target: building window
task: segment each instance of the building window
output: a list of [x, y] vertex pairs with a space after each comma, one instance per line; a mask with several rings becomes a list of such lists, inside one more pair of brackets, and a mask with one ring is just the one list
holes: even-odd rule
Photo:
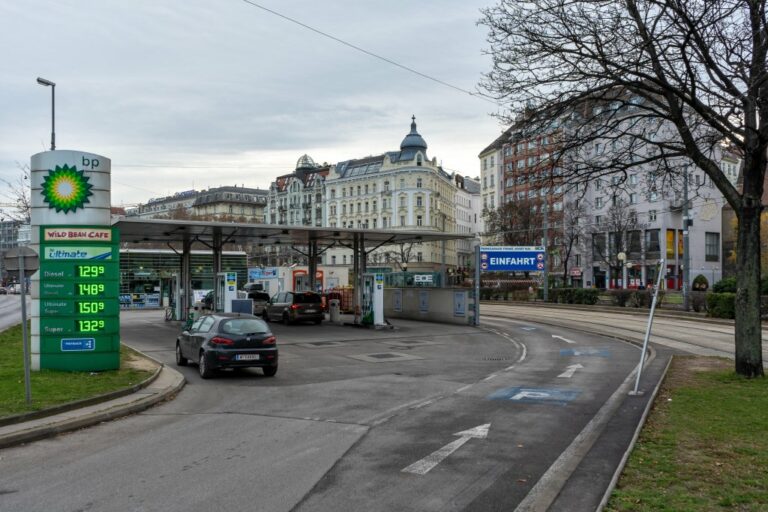
[[377, 202], [374, 200], [372, 203], [372, 209], [373, 213], [376, 213], [377, 211]]
[[377, 227], [377, 219], [375, 218], [373, 219], [372, 220], [372, 225], [373, 229], [376, 229]]
[[657, 210], [649, 210], [648, 215], [649, 222], [655, 222], [657, 219]]
[[342, 215], [346, 215], [347, 211], [346, 204], [343, 204], [342, 207]]
[[422, 262], [423, 260], [423, 253], [421, 252], [417, 252], [416, 262]]
[[400, 216], [400, 224], [401, 226], [405, 226], [406, 225], [405, 222], [405, 216]]
[[400, 189], [404, 189], [405, 187], [405, 179], [400, 177], [399, 184]]
[[645, 230], [645, 258], [658, 258], [660, 254], [660, 230], [656, 229], [652, 230]]
[[406, 206], [406, 196], [402, 195], [404, 196], [400, 196], [399, 201], [400, 199], [400, 207], [403, 208]]
[[369, 186], [367, 183], [365, 186], [365, 194], [368, 194], [369, 192]]
[[331, 258], [331, 263], [332, 265], [336, 265], [336, 258], [338, 258], [334, 255], [332, 255]]
[[347, 265], [347, 255], [343, 255], [343, 264]]
[[707, 232], [705, 235], [705, 261], [715, 262], [719, 261], [720, 247], [720, 237], [719, 233], [711, 233]]
[[595, 208], [602, 208], [604, 203], [603, 197], [597, 197], [595, 200]]
[[636, 193], [630, 193], [629, 196], [629, 200], [630, 204], [637, 204], [638, 202], [638, 194]]
[[416, 225], [418, 226], [422, 226], [422, 216], [420, 215], [418, 215], [416, 219]]
[[331, 199], [335, 199], [336, 195], [335, 194], [335, 189], [331, 189], [330, 192]]
[[390, 189], [390, 185], [389, 181], [385, 181], [383, 186], [383, 190], [384, 192], [388, 192]]
[[422, 207], [423, 205], [423, 199], [421, 195], [417, 195], [419, 196], [416, 196], [416, 206], [418, 207]]

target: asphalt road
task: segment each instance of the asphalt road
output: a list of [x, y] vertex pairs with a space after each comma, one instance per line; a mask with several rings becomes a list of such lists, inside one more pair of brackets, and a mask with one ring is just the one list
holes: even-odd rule
[[[398, 321], [396, 331], [377, 331], [327, 325], [273, 326], [281, 351], [277, 377], [263, 377], [258, 369], [223, 373], [215, 380], [201, 381], [195, 367], [179, 368], [190, 382], [175, 400], [135, 416], [0, 452], [0, 510], [49, 511], [201, 511], [218, 510], [309, 511], [389, 511], [510, 510], [552, 503], [578, 464], [622, 405], [628, 379], [640, 356], [637, 347], [613, 339], [531, 322], [530, 318], [500, 313], [477, 328]], [[160, 311], [122, 314], [123, 341], [171, 365], [176, 329], [162, 321]], [[613, 471], [608, 465], [579, 491], [598, 499]]]
[[[20, 323], [21, 315], [21, 295], [8, 294], [10, 295], [0, 295], [0, 330], [4, 330], [12, 326]], [[31, 300], [27, 297], [27, 315], [30, 315]]]

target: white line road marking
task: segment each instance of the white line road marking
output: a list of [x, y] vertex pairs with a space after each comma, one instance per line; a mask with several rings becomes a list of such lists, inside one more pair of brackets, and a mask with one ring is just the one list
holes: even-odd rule
[[482, 439], [486, 438], [491, 424], [480, 425], [471, 429], [453, 434], [460, 437], [424, 458], [416, 462], [401, 470], [403, 472], [421, 475], [424, 475], [471, 439]]
[[584, 368], [584, 366], [580, 364], [574, 364], [566, 367], [567, 369], [566, 371], [559, 375], [558, 374], [558, 378], [570, 378], [575, 374], [576, 370]]
[[556, 335], [552, 335], [552, 339], [553, 338], [559, 339], [566, 342], [567, 343], [571, 344], [575, 344], [576, 342], [573, 341], [565, 338], [561, 336]]
[[498, 375], [494, 374], [492, 374], [490, 375], [484, 379], [482, 380], [487, 381], [488, 381], [496, 377]]
[[466, 385], [456, 390], [456, 393], [460, 393], [472, 387], [472, 384], [468, 384], [470, 385]]

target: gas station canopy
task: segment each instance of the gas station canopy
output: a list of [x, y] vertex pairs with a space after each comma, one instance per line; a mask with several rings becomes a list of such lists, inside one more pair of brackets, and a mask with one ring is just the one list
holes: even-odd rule
[[474, 239], [474, 235], [432, 231], [408, 231], [398, 230], [337, 228], [218, 222], [182, 220], [140, 219], [128, 219], [122, 218], [113, 222], [113, 226], [118, 227], [122, 242], [137, 243], [155, 243], [195, 241], [210, 245], [219, 241], [223, 244], [230, 243], [238, 244], [259, 243], [266, 245], [307, 245], [314, 242], [321, 249], [336, 245], [343, 247], [350, 246], [357, 240], [366, 245], [374, 245], [429, 242], [464, 239]]

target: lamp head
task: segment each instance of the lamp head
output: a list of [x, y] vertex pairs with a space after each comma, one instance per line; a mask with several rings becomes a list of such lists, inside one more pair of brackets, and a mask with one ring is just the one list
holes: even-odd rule
[[37, 83], [44, 86], [54, 86], [57, 85], [53, 82], [49, 80], [39, 77], [37, 79]]

